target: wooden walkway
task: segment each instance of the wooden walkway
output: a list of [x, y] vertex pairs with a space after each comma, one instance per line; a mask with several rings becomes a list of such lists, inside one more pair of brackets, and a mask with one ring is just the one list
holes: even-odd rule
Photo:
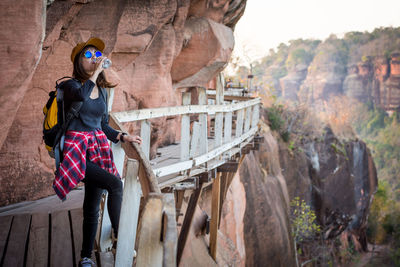
[[[112, 113], [113, 91], [109, 92], [110, 125], [116, 129], [124, 131], [124, 123], [136, 123], [140, 125], [140, 132], [143, 142], [141, 146], [133, 143], [112, 144], [115, 163], [120, 174], [125, 174], [123, 198], [118, 236], [118, 242], [115, 257], [110, 251], [112, 243], [111, 236], [111, 225], [108, 215], [106, 197], [102, 203], [102, 211], [96, 241], [96, 261], [98, 266], [177, 266], [180, 262], [198, 202], [204, 187], [212, 186], [212, 196], [211, 211], [203, 227], [209, 230], [209, 246], [210, 256], [216, 261], [217, 249], [217, 238], [222, 206], [230, 184], [245, 155], [253, 149], [257, 149], [263, 137], [257, 136], [261, 99], [231, 95], [224, 98], [223, 79], [218, 75], [216, 93], [208, 96], [206, 88], [197, 88], [198, 104], [191, 105], [191, 93], [182, 92], [182, 106], [136, 110]], [[82, 240], [82, 204], [83, 190], [74, 190], [68, 197], [75, 196], [77, 200], [61, 204], [54, 196], [37, 201], [0, 208], [0, 266], [77, 266], [79, 260]], [[156, 158], [150, 160], [151, 121], [162, 117], [166, 118], [179, 117], [181, 124], [181, 138], [176, 143], [158, 149]], [[187, 205], [182, 205], [185, 195], [190, 196]]]
[[[0, 255], [1, 259], [0, 266], [8, 266], [12, 267], [25, 266], [55, 266], [59, 267], [66, 266], [77, 266], [80, 258], [80, 253], [82, 242], [82, 224], [83, 216], [82, 212], [83, 190], [73, 190], [69, 195], [69, 199], [65, 202], [61, 203], [59, 199], [55, 196], [48, 197], [40, 200], [20, 203], [19, 205], [11, 205], [9, 208], [0, 208]], [[93, 259], [97, 264], [97, 266], [113, 266], [113, 256], [111, 252], [97, 253]]]

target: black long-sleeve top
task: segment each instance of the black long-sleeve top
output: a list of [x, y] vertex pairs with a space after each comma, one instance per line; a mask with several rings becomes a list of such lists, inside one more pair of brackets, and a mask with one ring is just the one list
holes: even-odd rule
[[107, 92], [104, 88], [99, 88], [99, 97], [93, 100], [89, 97], [95, 85], [91, 80], [88, 80], [82, 84], [77, 80], [71, 79], [62, 83], [60, 87], [64, 92], [64, 99], [65, 111], [68, 111], [73, 101], [84, 101], [79, 112], [79, 117], [72, 120], [67, 130], [82, 131], [91, 131], [96, 129], [100, 129], [104, 132], [108, 139], [115, 143], [118, 143], [117, 136], [120, 133], [108, 125], [108, 116], [107, 107], [105, 99], [107, 99]]

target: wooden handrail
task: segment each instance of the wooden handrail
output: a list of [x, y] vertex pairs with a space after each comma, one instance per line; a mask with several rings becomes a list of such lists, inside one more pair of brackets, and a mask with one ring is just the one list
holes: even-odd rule
[[[139, 169], [139, 180], [141, 184], [142, 190], [144, 196], [151, 192], [156, 193], [161, 193], [158, 183], [151, 166], [149, 161], [138, 144], [134, 143], [130, 143], [124, 142], [126, 143], [122, 143], [122, 147], [124, 150], [127, 157], [138, 160], [140, 164]], [[114, 116], [113, 114], [110, 114], [110, 120], [109, 122], [110, 126], [119, 131], [126, 132], [123, 127]]]
[[180, 106], [166, 107], [147, 109], [134, 110], [118, 112], [111, 113], [118, 122], [122, 123], [127, 122], [138, 121], [147, 119], [151, 119], [163, 117], [180, 115], [193, 114], [214, 114], [217, 112], [231, 112], [239, 110], [256, 105], [261, 103], [261, 98], [255, 98], [250, 100], [249, 100], [227, 105], [192, 105]]

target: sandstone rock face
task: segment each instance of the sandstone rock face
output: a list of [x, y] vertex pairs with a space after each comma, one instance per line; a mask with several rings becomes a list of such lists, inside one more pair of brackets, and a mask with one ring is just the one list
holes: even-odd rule
[[2, 48], [0, 54], [1, 59], [0, 66], [0, 147], [3, 145], [18, 110], [28, 89], [28, 85], [41, 56], [43, 40], [45, 35], [46, 15], [45, 11], [46, 5], [46, 1], [19, 1], [17, 5], [14, 1], [6, 0], [0, 2], [0, 10], [2, 10], [2, 14], [0, 18], [0, 23], [2, 26], [0, 37], [0, 45]]
[[340, 49], [344, 45], [340, 40], [332, 39], [333, 40], [328, 40], [317, 47], [315, 54], [316, 55], [308, 68], [308, 75], [301, 87], [299, 93], [302, 99], [307, 99], [308, 102], [312, 102], [320, 100], [324, 100], [328, 99], [330, 95], [337, 95], [342, 93], [342, 85], [345, 75], [345, 68], [343, 65], [343, 61], [344, 53]]
[[[0, 181], [2, 185], [0, 192], [0, 205], [39, 198], [53, 193], [51, 185], [54, 174], [53, 160], [48, 156], [42, 142], [42, 108], [55, 84], [56, 79], [73, 74], [70, 58], [71, 49], [78, 43], [84, 41], [93, 36], [102, 38], [106, 45], [105, 54], [113, 60], [113, 66], [105, 75], [116, 84], [113, 111], [176, 105], [181, 104], [181, 92], [173, 89], [207, 85], [228, 61], [233, 47], [233, 27], [244, 11], [245, 0], [220, 1], [157, 0], [149, 1], [102, 0], [88, 1], [49, 1], [24, 2], [19, 5], [6, 1], [1, 3], [3, 32], [2, 45], [7, 48], [2, 61], [1, 114], [2, 130], [0, 136]], [[179, 126], [176, 119], [162, 119], [152, 121], [151, 150], [153, 155], [157, 146], [164, 145], [175, 141]], [[138, 128], [133, 125], [125, 125], [131, 133], [138, 134]], [[199, 64], [195, 55], [204, 55]], [[201, 40], [202, 34], [207, 35], [207, 39]]]
[[342, 234], [347, 238], [354, 237], [353, 241], [359, 250], [366, 250], [367, 246], [366, 239], [366, 233], [367, 219], [369, 207], [372, 197], [376, 190], [377, 186], [377, 176], [371, 155], [364, 142], [360, 141], [350, 141], [342, 143], [335, 137], [330, 128], [326, 128], [324, 136], [322, 140], [308, 142], [302, 146], [303, 152], [290, 156], [285, 145], [281, 145], [280, 158], [284, 175], [288, 185], [289, 193], [291, 199], [297, 196], [304, 200], [315, 209], [318, 221], [323, 228], [327, 225], [329, 216], [334, 212], [339, 216], [346, 216], [352, 219]]
[[281, 79], [280, 80], [280, 88], [282, 88], [282, 97], [289, 100], [296, 101], [298, 100], [298, 92], [301, 85], [304, 79], [306, 78], [307, 74], [307, 65], [303, 64], [301, 64], [296, 66], [294, 70], [289, 73], [288, 75]]
[[268, 127], [264, 126], [263, 134], [266, 142], [260, 146], [260, 150], [247, 155], [240, 170], [240, 176], [246, 192], [246, 211], [244, 215], [244, 236], [246, 251], [246, 265], [249, 266], [267, 266], [295, 266], [294, 250], [290, 227], [289, 210], [289, 197], [285, 179], [281, 173], [281, 167], [279, 163], [279, 151], [277, 141], [271, 134]]
[[371, 67], [369, 63], [362, 62], [357, 65], [351, 67], [356, 69], [355, 73], [350, 73], [345, 79], [343, 83], [343, 93], [347, 96], [358, 100], [361, 102], [365, 103], [370, 100], [371, 100], [372, 96], [372, 84], [371, 73], [370, 69]]
[[[234, 44], [233, 33], [230, 28], [221, 24], [217, 23], [212, 20], [203, 18], [191, 18], [186, 21], [184, 35], [184, 48], [172, 65], [171, 76], [174, 83], [174, 88], [189, 87], [204, 86], [223, 68], [229, 60]], [[200, 49], [200, 47], [207, 47], [208, 49]]]

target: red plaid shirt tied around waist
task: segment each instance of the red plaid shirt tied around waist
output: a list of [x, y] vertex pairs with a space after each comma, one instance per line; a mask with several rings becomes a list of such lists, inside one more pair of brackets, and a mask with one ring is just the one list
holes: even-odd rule
[[95, 130], [90, 132], [74, 131], [67, 131], [65, 137], [63, 152], [63, 159], [57, 171], [53, 184], [53, 188], [60, 199], [65, 200], [68, 193], [85, 177], [86, 165], [86, 158], [108, 172], [118, 177], [120, 177], [113, 160], [113, 156], [106, 136], [102, 130]]

